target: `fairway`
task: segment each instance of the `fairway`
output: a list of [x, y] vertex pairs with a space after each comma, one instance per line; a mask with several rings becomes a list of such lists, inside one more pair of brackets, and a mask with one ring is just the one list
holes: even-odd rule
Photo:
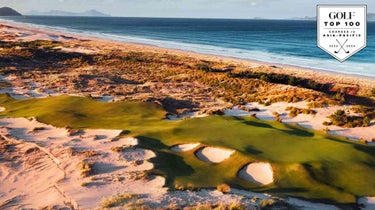
[[[0, 113], [0, 117], [36, 117], [39, 121], [59, 127], [118, 129], [130, 131], [130, 135], [139, 139], [141, 147], [153, 150], [158, 156], [152, 160], [157, 167], [151, 172], [164, 175], [167, 179], [167, 185], [172, 188], [177, 184], [185, 186], [192, 184], [195, 188], [215, 187], [219, 184], [226, 183], [234, 187], [276, 194], [297, 196], [310, 199], [336, 203], [347, 204], [355, 203], [357, 198], [361, 196], [375, 196], [375, 182], [372, 181], [375, 176], [375, 148], [362, 144], [346, 140], [345, 138], [328, 135], [323, 132], [304, 129], [296, 125], [287, 125], [272, 121], [264, 121], [251, 117], [235, 117], [214, 115], [203, 118], [196, 118], [178, 121], [170, 121], [164, 120], [166, 113], [161, 107], [150, 103], [128, 102], [104, 103], [89, 98], [66, 96], [50, 97], [42, 99], [35, 99], [15, 100], [6, 95], [0, 95], [0, 106], [6, 107], [6, 111]], [[271, 185], [261, 186], [249, 183], [237, 177], [237, 173], [242, 167], [251, 162], [267, 162], [271, 163], [274, 173], [275, 182]], [[195, 156], [195, 151], [203, 146], [217, 146], [232, 149], [236, 151], [231, 157], [220, 163], [203, 162]], [[174, 152], [169, 149], [173, 146], [187, 143], [200, 143], [202, 144], [189, 152]]]

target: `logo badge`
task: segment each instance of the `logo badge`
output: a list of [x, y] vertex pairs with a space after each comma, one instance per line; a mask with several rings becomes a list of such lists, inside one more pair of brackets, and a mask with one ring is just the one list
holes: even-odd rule
[[317, 46], [341, 62], [343, 62], [350, 57], [361, 50], [366, 47], [367, 39], [367, 5], [317, 5]]

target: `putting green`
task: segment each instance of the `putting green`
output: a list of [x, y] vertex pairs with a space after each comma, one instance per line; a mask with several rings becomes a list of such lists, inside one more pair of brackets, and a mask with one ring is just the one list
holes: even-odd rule
[[[321, 132], [305, 129], [295, 125], [287, 125], [271, 121], [262, 121], [252, 117], [213, 116], [177, 121], [167, 121], [163, 119], [166, 113], [161, 107], [149, 103], [127, 102], [103, 103], [87, 98], [66, 96], [52, 97], [40, 99], [15, 100], [6, 95], [0, 95], [0, 105], [6, 108], [5, 112], [0, 113], [0, 117], [28, 117], [35, 116], [39, 121], [61, 127], [117, 129], [129, 130], [131, 135], [137, 137], [142, 147], [156, 151], [157, 157], [151, 160], [155, 162], [156, 168], [153, 172], [167, 177], [167, 185], [172, 186], [178, 184], [186, 186], [191, 183], [196, 187], [215, 187], [219, 184], [226, 183], [236, 187], [248, 189], [255, 191], [265, 191], [276, 194], [289, 195], [342, 204], [353, 204], [358, 196], [375, 196], [375, 182], [372, 181], [375, 176], [375, 148]], [[247, 182], [237, 177], [237, 172], [247, 163], [260, 161], [271, 162], [274, 172], [275, 183], [263, 187]], [[222, 147], [237, 150], [230, 158], [218, 164], [200, 161], [193, 152], [205, 145]], [[174, 152], [170, 150], [171, 146], [190, 142], [203, 144], [193, 150], [186, 152]]]

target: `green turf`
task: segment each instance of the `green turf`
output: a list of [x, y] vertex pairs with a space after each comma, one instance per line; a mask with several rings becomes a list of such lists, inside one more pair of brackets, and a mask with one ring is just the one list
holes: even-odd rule
[[[164, 174], [167, 178], [167, 185], [172, 186], [177, 183], [185, 186], [190, 183], [197, 187], [214, 187], [219, 184], [224, 183], [256, 191], [265, 191], [277, 194], [297, 196], [312, 199], [316, 199], [346, 204], [355, 202], [358, 196], [375, 196], [375, 182], [371, 181], [375, 176], [375, 148], [345, 140], [344, 138], [327, 135], [322, 132], [305, 129], [295, 125], [287, 125], [276, 122], [262, 121], [252, 117], [211, 116], [204, 118], [198, 118], [174, 122], [163, 120], [166, 113], [161, 107], [148, 103], [127, 102], [107, 103], [98, 102], [88, 98], [65, 96], [53, 97], [42, 99], [14, 100], [6, 95], [0, 95], [0, 106], [6, 107], [6, 111], [0, 114], [0, 117], [23, 117], [36, 116], [39, 121], [61, 127], [118, 129], [129, 130], [130, 134], [139, 138], [142, 147], [151, 149], [157, 153], [157, 157], [152, 160], [157, 166], [153, 173]], [[221, 163], [217, 164], [202, 162], [195, 157], [194, 151], [183, 153], [176, 153], [169, 150], [172, 145], [190, 142], [200, 142], [204, 144], [231, 148], [237, 151], [232, 157]], [[270, 186], [262, 187], [246, 182], [236, 177], [238, 170], [246, 164], [255, 161], [267, 161], [271, 163], [275, 172], [276, 182]]]

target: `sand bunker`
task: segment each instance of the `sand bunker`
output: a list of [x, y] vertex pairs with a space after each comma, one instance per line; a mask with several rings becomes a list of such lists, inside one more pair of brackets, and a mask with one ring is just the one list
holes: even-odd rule
[[265, 185], [273, 183], [274, 179], [273, 178], [273, 173], [272, 166], [268, 163], [251, 163], [239, 171], [238, 176], [243, 179], [250, 182], [257, 184]]
[[175, 152], [184, 152], [189, 151], [195, 148], [201, 144], [199, 143], [193, 143], [189, 144], [182, 144], [171, 147], [171, 150]]
[[0, 107], [0, 112], [4, 112], [6, 109], [4, 107]]
[[359, 198], [357, 203], [360, 205], [361, 205], [361, 209], [364, 210], [371, 210], [375, 209], [375, 197], [363, 197]]
[[201, 160], [206, 162], [219, 163], [227, 159], [235, 152], [234, 150], [226, 149], [215, 147], [205, 147], [201, 149], [200, 149], [196, 152], [196, 156]]

